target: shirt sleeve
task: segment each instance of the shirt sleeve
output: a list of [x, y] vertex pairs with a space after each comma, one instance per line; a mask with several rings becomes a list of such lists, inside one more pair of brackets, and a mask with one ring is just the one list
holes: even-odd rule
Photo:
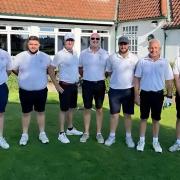
[[139, 60], [136, 65], [135, 73], [135, 77], [141, 78], [142, 76], [142, 60]]
[[60, 62], [60, 58], [59, 54], [56, 54], [51, 62], [51, 65], [57, 68], [59, 66]]
[[19, 53], [18, 55], [16, 55], [12, 61], [12, 69], [14, 70], [18, 70], [19, 69], [21, 56]]
[[110, 56], [107, 60], [106, 69], [107, 72], [112, 72], [112, 65], [111, 58]]
[[171, 67], [168, 61], [167, 61], [166, 65], [165, 74], [165, 80], [170, 80], [174, 79], [173, 72]]
[[11, 57], [7, 52], [7, 64], [6, 69], [10, 71], [11, 69], [12, 71], [12, 61]]
[[82, 61], [83, 57], [82, 59], [83, 55], [82, 52], [79, 57], [79, 67], [83, 67], [83, 61], [82, 63], [83, 59]]

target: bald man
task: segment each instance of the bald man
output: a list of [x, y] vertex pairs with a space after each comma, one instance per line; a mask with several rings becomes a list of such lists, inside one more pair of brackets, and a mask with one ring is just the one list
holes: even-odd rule
[[[166, 59], [160, 57], [161, 46], [159, 40], [153, 39], [149, 41], [148, 48], [149, 52], [148, 56], [142, 59], [138, 62], [137, 67], [135, 73], [135, 100], [136, 104], [140, 105], [140, 116], [141, 120], [140, 125], [140, 138], [136, 148], [137, 148], [137, 151], [144, 151], [145, 141], [145, 135], [147, 123], [147, 119], [149, 118], [149, 114], [151, 111], [153, 138], [152, 144], [155, 151], [161, 153], [162, 149], [158, 140], [159, 130], [159, 122], [161, 119], [161, 112], [164, 98], [163, 91], [166, 83], [167, 92], [167, 96], [170, 100], [172, 97], [172, 86], [173, 74], [170, 65]], [[139, 94], [139, 89], [140, 91], [140, 97]]]
[[84, 106], [84, 132], [81, 138], [80, 137], [80, 142], [84, 143], [88, 140], [89, 136], [89, 131], [91, 116], [92, 101], [95, 100], [96, 114], [96, 119], [97, 131], [96, 138], [98, 143], [104, 143], [104, 139], [101, 133], [102, 124], [103, 118], [103, 112], [102, 108], [104, 99], [105, 91], [105, 73], [106, 63], [109, 56], [108, 55], [107, 51], [103, 50], [100, 46], [100, 35], [97, 33], [93, 33], [90, 37], [90, 47], [86, 49], [81, 52], [80, 57], [79, 72], [83, 79], [82, 90], [82, 94]]

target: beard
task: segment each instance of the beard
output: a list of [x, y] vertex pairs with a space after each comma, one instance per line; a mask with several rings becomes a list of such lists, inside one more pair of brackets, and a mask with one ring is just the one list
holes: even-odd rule
[[29, 49], [28, 50], [31, 54], [35, 54], [39, 51], [37, 50], [33, 52]]

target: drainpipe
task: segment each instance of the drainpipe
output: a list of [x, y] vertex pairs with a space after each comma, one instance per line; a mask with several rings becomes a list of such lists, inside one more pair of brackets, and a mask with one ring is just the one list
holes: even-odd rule
[[166, 58], [166, 42], [167, 36], [168, 38], [165, 28], [164, 31], [164, 40], [163, 53], [163, 57]]
[[118, 24], [119, 24], [118, 20], [119, 14], [120, 0], [116, 0], [116, 7], [115, 20], [115, 51], [116, 53], [117, 43], [116, 42], [117, 38]]

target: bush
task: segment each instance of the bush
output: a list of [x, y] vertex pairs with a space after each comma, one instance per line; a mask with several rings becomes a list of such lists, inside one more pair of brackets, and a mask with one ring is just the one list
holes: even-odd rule
[[7, 84], [8, 84], [9, 90], [10, 91], [15, 92], [13, 91], [18, 91], [18, 85], [17, 76], [12, 73], [9, 77]]

